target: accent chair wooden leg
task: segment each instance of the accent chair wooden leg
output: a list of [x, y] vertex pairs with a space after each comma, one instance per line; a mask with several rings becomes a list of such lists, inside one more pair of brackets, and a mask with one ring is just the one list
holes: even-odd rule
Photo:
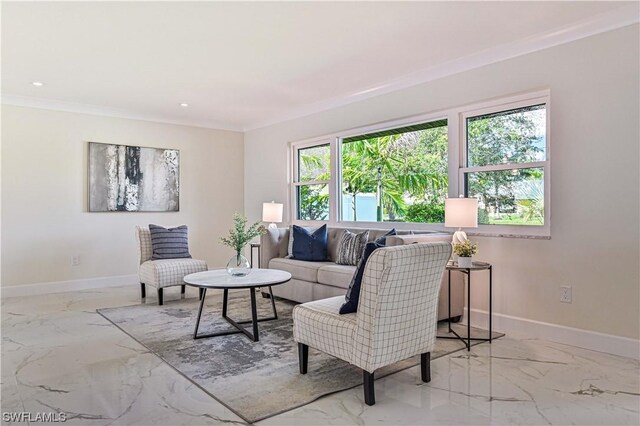
[[363, 377], [364, 397], [366, 405], [371, 406], [375, 404], [374, 373], [370, 373], [364, 370], [363, 371]]
[[146, 290], [145, 285], [144, 283], [140, 283], [141, 297], [143, 299], [147, 298], [146, 297]]
[[203, 300], [202, 299], [205, 289], [203, 288], [199, 288], [199, 300]]
[[421, 378], [423, 382], [427, 383], [431, 381], [430, 358], [430, 352], [425, 353], [421, 354]]
[[157, 291], [158, 301], [158, 305], [163, 305], [163, 288], [158, 288]]
[[305, 374], [307, 373], [308, 365], [308, 349], [309, 349], [308, 345], [306, 345], [302, 343], [298, 343], [299, 364], [300, 372], [301, 374]]

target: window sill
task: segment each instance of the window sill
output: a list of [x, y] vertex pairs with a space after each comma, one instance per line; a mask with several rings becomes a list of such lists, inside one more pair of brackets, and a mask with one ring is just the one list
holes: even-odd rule
[[[387, 230], [393, 228], [404, 231], [419, 231], [441, 232], [453, 234], [452, 228], [444, 228], [443, 224], [408, 223], [406, 222], [355, 222], [309, 221], [297, 220], [292, 223], [302, 226], [320, 226], [326, 223], [328, 227], [339, 228], [366, 229], [374, 229]], [[507, 238], [514, 238], [540, 240], [550, 240], [552, 236], [543, 234], [537, 234], [518, 233], [516, 229], [511, 232], [506, 231], [486, 232], [473, 232], [468, 228], [463, 229], [468, 236]]]
[[552, 236], [548, 235], [528, 235], [524, 234], [504, 233], [475, 233], [466, 231], [467, 236], [487, 237], [510, 238], [530, 239], [543, 240], [550, 240]]

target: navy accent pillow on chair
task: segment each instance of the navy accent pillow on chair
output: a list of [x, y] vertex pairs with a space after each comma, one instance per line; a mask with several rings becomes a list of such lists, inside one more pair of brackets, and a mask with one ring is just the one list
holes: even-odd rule
[[309, 261], [323, 261], [327, 260], [328, 256], [327, 244], [328, 240], [327, 226], [326, 224], [313, 231], [310, 231], [302, 227], [293, 224], [293, 259]]
[[368, 242], [366, 246], [355, 273], [352, 279], [345, 297], [345, 302], [341, 307], [339, 311], [340, 314], [345, 314], [357, 312], [360, 292], [365, 267], [369, 257], [377, 249], [386, 246], [373, 242]]
[[165, 228], [161, 226], [150, 224], [149, 228], [151, 236], [152, 252], [152, 260], [167, 259], [191, 258], [188, 247], [188, 229], [186, 225], [173, 228]]

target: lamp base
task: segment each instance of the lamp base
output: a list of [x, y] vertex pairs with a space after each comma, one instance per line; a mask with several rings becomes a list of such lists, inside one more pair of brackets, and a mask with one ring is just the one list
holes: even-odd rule
[[268, 226], [268, 229], [277, 229], [277, 225], [276, 224], [272, 222], [272, 224], [271, 222]]
[[466, 233], [459, 228], [453, 235], [452, 242], [452, 244], [462, 243], [466, 241], [468, 239]]

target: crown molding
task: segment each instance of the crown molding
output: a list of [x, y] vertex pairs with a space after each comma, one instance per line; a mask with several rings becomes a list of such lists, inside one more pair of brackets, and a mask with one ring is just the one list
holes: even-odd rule
[[481, 51], [474, 54], [411, 73], [402, 77], [347, 95], [315, 103], [299, 108], [295, 112], [272, 119], [249, 124], [243, 128], [245, 132], [265, 127], [365, 100], [470, 70], [574, 41], [634, 24], [640, 23], [640, 16], [637, 2], [629, 2], [629, 4], [569, 25]]
[[219, 122], [182, 119], [143, 113], [108, 107], [70, 102], [44, 98], [39, 98], [8, 94], [1, 94], [1, 104], [8, 105], [52, 110], [59, 111], [86, 114], [160, 123], [220, 130], [224, 130], [240, 132], [244, 130], [242, 126]]
[[258, 121], [244, 125], [237, 125], [211, 120], [201, 121], [149, 114], [128, 110], [42, 98], [5, 94], [1, 95], [1, 104], [129, 119], [212, 129], [245, 132], [258, 129], [365, 100], [495, 63], [617, 29], [640, 22], [638, 2], [629, 2], [629, 4], [566, 26], [481, 51], [474, 54], [411, 73], [393, 80], [346, 95], [302, 106], [287, 114], [266, 120]]

